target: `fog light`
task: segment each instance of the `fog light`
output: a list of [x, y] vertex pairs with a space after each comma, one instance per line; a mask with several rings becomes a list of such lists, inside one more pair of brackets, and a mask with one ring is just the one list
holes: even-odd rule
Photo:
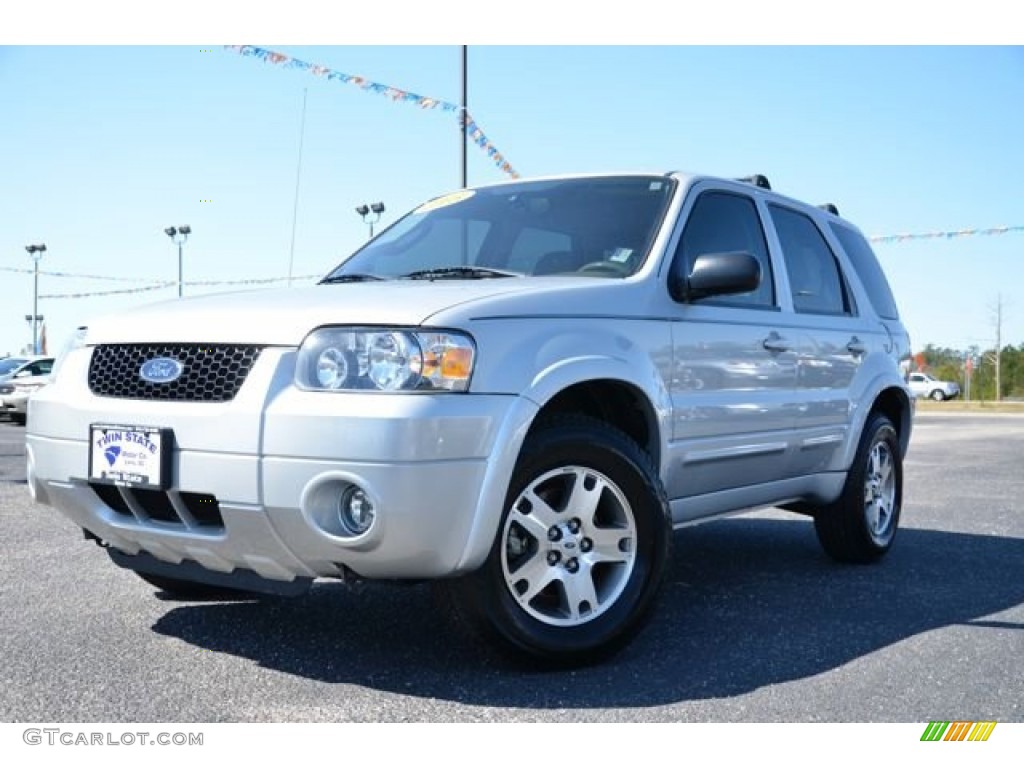
[[356, 486], [349, 486], [342, 495], [339, 502], [339, 515], [343, 527], [354, 535], [360, 535], [368, 531], [375, 519], [375, 512], [373, 504], [363, 489]]

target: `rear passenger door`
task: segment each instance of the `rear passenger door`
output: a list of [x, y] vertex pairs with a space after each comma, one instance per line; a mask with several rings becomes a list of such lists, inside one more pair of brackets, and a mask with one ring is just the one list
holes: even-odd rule
[[862, 315], [841, 263], [814, 218], [799, 210], [771, 202], [767, 207], [782, 251], [799, 338], [797, 350], [797, 384], [800, 393], [795, 450], [791, 458], [791, 472], [795, 475], [805, 475], [837, 468], [829, 466], [848, 435], [853, 405], [855, 379], [865, 357], [885, 345], [888, 339], [881, 325]]

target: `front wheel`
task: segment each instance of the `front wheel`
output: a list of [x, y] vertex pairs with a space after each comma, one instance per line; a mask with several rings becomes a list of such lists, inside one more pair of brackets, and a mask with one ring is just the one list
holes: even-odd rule
[[931, 399], [938, 402], [944, 401], [946, 398], [945, 393], [941, 390], [937, 389], [932, 391], [930, 395]]
[[662, 486], [648, 456], [626, 435], [602, 422], [582, 417], [554, 419], [528, 436], [512, 476], [498, 533], [488, 559], [477, 572], [445, 585], [450, 591], [449, 602], [460, 617], [506, 648], [531, 657], [562, 665], [577, 665], [603, 658], [621, 648], [635, 636], [650, 612], [669, 557], [671, 529], [668, 507]]
[[898, 436], [892, 422], [884, 415], [876, 413], [870, 416], [862, 434], [858, 449], [840, 497], [836, 502], [815, 512], [815, 527], [820, 543], [828, 555], [841, 562], [866, 563], [878, 560], [888, 552], [895, 536], [900, 516], [902, 499], [902, 459]]

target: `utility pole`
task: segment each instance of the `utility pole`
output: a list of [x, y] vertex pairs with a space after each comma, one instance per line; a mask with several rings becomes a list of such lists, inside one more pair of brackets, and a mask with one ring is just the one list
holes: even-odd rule
[[464, 44], [461, 48], [461, 134], [460, 138], [461, 176], [461, 187], [466, 189], [468, 178], [467, 167], [468, 121], [469, 117], [468, 112], [468, 46]]
[[995, 352], [995, 402], [1001, 401], [1001, 335], [1002, 313], [1002, 303], [1001, 294], [997, 294], [997, 298], [995, 310], [995, 324], [996, 334], [995, 343], [996, 347]]
[[299, 198], [304, 137], [306, 114], [307, 97], [308, 89], [304, 89], [300, 131], [300, 137], [298, 154], [295, 191], [293, 209], [293, 218], [289, 259], [288, 280], [288, 287], [292, 287], [295, 241], [296, 237], [297, 221], [297, 214], [299, 203]]
[[1001, 399], [1001, 331], [1003, 311], [1002, 293], [997, 294], [995, 304], [989, 304], [992, 320], [995, 330], [995, 349], [991, 352], [985, 352], [982, 359], [992, 359], [994, 370], [994, 379], [995, 389], [994, 400], [998, 403]]

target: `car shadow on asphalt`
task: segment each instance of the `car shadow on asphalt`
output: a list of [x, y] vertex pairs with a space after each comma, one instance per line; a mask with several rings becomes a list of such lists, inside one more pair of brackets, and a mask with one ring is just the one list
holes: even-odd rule
[[567, 671], [541, 671], [505, 660], [451, 627], [440, 614], [427, 585], [405, 586], [375, 583], [339, 584], [319, 583], [303, 597], [219, 603], [176, 604], [154, 624], [154, 630], [211, 651], [243, 657], [271, 669], [324, 682], [353, 684], [384, 691], [483, 706], [542, 708], [644, 707], [736, 695], [767, 686], [820, 674], [924, 632], [960, 623], [1022, 631], [1024, 625], [984, 618], [1024, 602], [1024, 539], [901, 528], [891, 554], [873, 566], [839, 566], [821, 554], [810, 521], [733, 518], [688, 529], [677, 535], [674, 557], [655, 616], [639, 637], [621, 653], [599, 665]]

